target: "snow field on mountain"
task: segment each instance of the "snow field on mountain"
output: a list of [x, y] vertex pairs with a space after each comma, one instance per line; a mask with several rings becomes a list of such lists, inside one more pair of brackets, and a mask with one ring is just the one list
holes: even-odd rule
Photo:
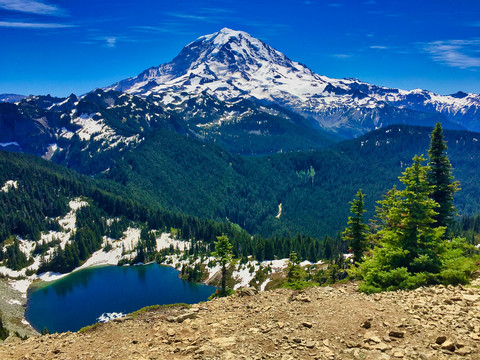
[[[345, 135], [353, 137], [380, 126], [388, 124], [388, 114], [379, 114], [378, 109], [382, 109], [387, 105], [398, 108], [430, 113], [440, 113], [452, 122], [474, 126], [476, 130], [480, 129], [480, 125], [475, 125], [475, 116], [480, 110], [480, 95], [474, 94], [439, 95], [422, 89], [407, 90], [395, 89], [369, 84], [356, 79], [336, 79], [316, 74], [303, 64], [291, 60], [282, 53], [244, 32], [224, 28], [218, 32], [201, 37], [189, 44], [169, 63], [148, 69], [137, 76], [119, 82], [107, 88], [120, 90], [144, 97], [150, 95], [170, 93], [161, 100], [165, 106], [173, 102], [179, 95], [188, 94], [195, 96], [203, 92], [223, 101], [239, 98], [251, 98], [263, 100], [283, 106], [302, 115], [314, 118], [320, 125], [335, 132], [346, 130]], [[358, 128], [352, 132], [352, 126]]]

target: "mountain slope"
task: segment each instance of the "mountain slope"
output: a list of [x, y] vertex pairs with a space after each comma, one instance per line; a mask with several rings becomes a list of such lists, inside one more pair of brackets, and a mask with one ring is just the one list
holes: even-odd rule
[[[414, 154], [426, 154], [429, 144], [430, 128], [403, 126], [394, 126], [380, 129], [353, 140], [349, 140], [322, 150], [289, 153], [249, 158], [233, 155], [217, 146], [163, 130], [152, 131], [136, 148], [128, 148], [120, 153], [112, 153], [113, 157], [109, 160], [112, 165], [101, 177], [119, 182], [131, 189], [141, 189], [147, 192], [165, 208], [181, 211], [204, 218], [228, 219], [252, 233], [260, 233], [264, 236], [299, 232], [319, 237], [341, 231], [348, 216], [349, 204], [359, 187], [367, 194], [366, 202], [369, 216], [373, 216], [374, 205], [393, 184], [398, 184], [398, 176], [410, 164]], [[480, 134], [463, 131], [445, 131], [455, 176], [461, 183], [462, 190], [456, 196], [456, 204], [461, 214], [474, 214], [480, 211], [476, 197], [480, 192], [477, 173], [480, 156]], [[96, 158], [92, 158], [79, 163], [88, 169]], [[279, 204], [283, 209], [279, 216]]]
[[[207, 94], [198, 94], [193, 97], [185, 96], [174, 97], [167, 107], [162, 102], [166, 94], [152, 96], [145, 98], [115, 91], [103, 91], [99, 89], [80, 98], [72, 94], [66, 98], [56, 98], [49, 96], [31, 96], [14, 104], [0, 102], [0, 146], [12, 151], [20, 151], [51, 158], [55, 152], [65, 158], [72, 158], [72, 151], [82, 158], [81, 150], [87, 157], [94, 155], [108, 159], [110, 153], [134, 146], [142, 141], [145, 134], [156, 129], [166, 129], [208, 141], [216, 141], [232, 152], [243, 154], [258, 154], [305, 149], [320, 148], [334, 143], [336, 139], [301, 116], [276, 105], [263, 105], [257, 102], [245, 99], [236, 99], [229, 101], [221, 101]], [[109, 168], [97, 166], [95, 171], [100, 172]]]
[[[318, 125], [344, 137], [354, 137], [379, 127], [399, 123], [428, 126], [436, 121], [441, 120], [445, 128], [480, 130], [478, 118], [480, 103], [480, 95], [459, 93], [447, 96], [438, 95], [428, 91], [418, 90], [407, 91], [382, 87], [365, 83], [355, 79], [334, 79], [316, 74], [303, 64], [292, 61], [283, 54], [261, 41], [244, 32], [225, 28], [216, 33], [201, 37], [186, 46], [171, 62], [146, 70], [137, 76], [119, 82], [107, 88], [144, 96], [155, 94], [172, 94], [162, 99], [166, 106], [172, 97], [185, 93], [191, 95], [205, 92], [221, 100], [230, 100], [236, 98], [253, 98], [269, 103], [278, 104], [315, 121]], [[396, 113], [393, 117], [390, 110], [383, 111], [388, 105], [395, 108]]]

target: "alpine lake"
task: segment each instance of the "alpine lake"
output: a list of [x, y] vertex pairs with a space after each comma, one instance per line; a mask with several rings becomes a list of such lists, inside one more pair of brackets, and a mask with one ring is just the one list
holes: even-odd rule
[[46, 328], [50, 333], [70, 331], [77, 331], [83, 327], [120, 314], [127, 314], [146, 306], [159, 304], [186, 303], [191, 304], [206, 300], [217, 289], [214, 287], [185, 281], [179, 278], [179, 272], [173, 268], [152, 263], [152, 264], [127, 267], [109, 266], [93, 267], [74, 272], [56, 281], [35, 283], [29, 290], [25, 318], [39, 333]]

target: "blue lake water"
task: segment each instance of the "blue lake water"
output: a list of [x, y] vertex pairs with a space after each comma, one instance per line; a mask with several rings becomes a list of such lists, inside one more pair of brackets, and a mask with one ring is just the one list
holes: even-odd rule
[[108, 266], [91, 268], [75, 272], [57, 281], [35, 287], [29, 291], [27, 306], [25, 314], [26, 318], [38, 332], [45, 328], [51, 332], [76, 331], [85, 326], [98, 322], [98, 318], [105, 313], [129, 313], [149, 305], [177, 303], [194, 303], [206, 300], [216, 289], [210, 286], [183, 281], [178, 276], [178, 271], [170, 267], [153, 264], [129, 267]]

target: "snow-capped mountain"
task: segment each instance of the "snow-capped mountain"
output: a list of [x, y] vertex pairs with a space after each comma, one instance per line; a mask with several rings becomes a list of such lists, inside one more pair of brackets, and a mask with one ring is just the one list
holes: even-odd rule
[[25, 98], [27, 96], [16, 94], [0, 94], [0, 103], [4, 102], [7, 103], [13, 103], [21, 100]]
[[471, 130], [480, 131], [480, 123], [478, 119], [480, 104], [480, 95], [460, 93], [445, 96], [419, 89], [409, 91], [382, 87], [362, 82], [356, 79], [334, 79], [316, 74], [303, 64], [291, 60], [283, 54], [261, 41], [244, 32], [225, 28], [216, 33], [201, 37], [189, 44], [169, 63], [148, 69], [137, 76], [119, 82], [108, 88], [142, 96], [161, 94], [162, 105], [166, 105], [182, 94], [194, 95], [201, 93], [206, 93], [220, 100], [230, 100], [238, 98], [249, 98], [283, 106], [307, 118], [313, 119], [319, 126], [347, 137], [356, 136], [370, 130], [398, 122], [421, 125], [431, 125], [440, 119], [446, 128], [466, 128]]

